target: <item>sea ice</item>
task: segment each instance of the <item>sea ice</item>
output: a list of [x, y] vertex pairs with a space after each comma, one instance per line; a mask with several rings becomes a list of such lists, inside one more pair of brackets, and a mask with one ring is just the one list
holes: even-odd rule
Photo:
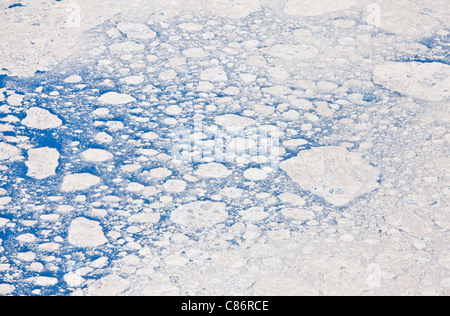
[[357, 4], [357, 0], [289, 0], [286, 4], [284, 10], [287, 14], [299, 16], [315, 16], [333, 12], [346, 10]]
[[97, 247], [107, 242], [99, 222], [80, 217], [73, 220], [70, 225], [68, 233], [68, 239], [69, 243], [77, 247]]
[[45, 147], [41, 148], [32, 149], [28, 150], [28, 159], [26, 162], [26, 166], [28, 167], [28, 171], [27, 176], [32, 177], [39, 180], [47, 178], [56, 174], [56, 169], [59, 165], [59, 160], [60, 156], [59, 151], [53, 148]]
[[47, 129], [53, 129], [58, 127], [62, 125], [62, 121], [57, 116], [52, 114], [47, 110], [37, 107], [33, 107], [25, 111], [27, 115], [26, 118], [22, 120], [22, 124], [30, 128], [46, 130]]
[[130, 103], [136, 101], [136, 99], [127, 94], [122, 94], [114, 92], [109, 92], [105, 94], [104, 94], [98, 99], [101, 103], [105, 104], [118, 105]]
[[144, 24], [140, 23], [126, 22], [122, 22], [117, 25], [118, 29], [122, 32], [126, 34], [128, 38], [135, 39], [148, 39], [156, 37], [156, 33], [149, 28], [149, 27]]
[[446, 64], [436, 62], [430, 63], [408, 62], [385, 62], [375, 67], [373, 74], [374, 82], [380, 84], [390, 89], [415, 98], [430, 101], [441, 101], [450, 98], [450, 66]]
[[0, 161], [10, 159], [15, 160], [15, 156], [16, 158], [19, 154], [20, 156], [20, 149], [15, 146], [2, 142], [0, 142]]
[[203, 3], [206, 9], [215, 14], [221, 17], [237, 19], [243, 18], [254, 12], [258, 11], [260, 8], [260, 0], [204, 0]]
[[82, 153], [82, 157], [87, 161], [92, 162], [102, 162], [110, 160], [114, 158], [113, 154], [105, 150], [97, 149], [88, 149]]
[[231, 175], [233, 171], [231, 171], [222, 164], [218, 163], [209, 163], [207, 164], [203, 164], [199, 166], [195, 172], [196, 175], [200, 177], [207, 178], [225, 178]]
[[213, 226], [220, 222], [224, 221], [228, 216], [228, 214], [225, 208], [226, 205], [223, 203], [208, 201], [198, 201], [182, 205], [174, 210], [171, 214], [170, 219], [174, 222], [182, 226], [191, 228], [195, 229], [199, 229]]
[[70, 192], [81, 191], [86, 190], [93, 186], [100, 184], [100, 178], [91, 174], [87, 173], [83, 173], [79, 174], [74, 174], [66, 175], [60, 189], [64, 192]]
[[378, 169], [372, 166], [367, 162], [357, 153], [351, 153], [346, 149], [342, 147], [322, 147], [309, 150], [301, 151], [298, 156], [282, 162], [280, 166], [289, 176], [295, 182], [302, 188], [320, 196], [330, 203], [339, 206], [344, 206], [359, 196], [370, 192], [379, 187], [378, 181], [380, 176]]

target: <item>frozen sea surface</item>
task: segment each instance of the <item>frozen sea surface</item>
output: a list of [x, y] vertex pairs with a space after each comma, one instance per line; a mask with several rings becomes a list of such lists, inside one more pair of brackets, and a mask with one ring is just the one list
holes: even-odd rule
[[0, 4], [1, 41], [0, 52], [0, 295], [439, 295], [450, 295], [450, 187], [449, 125], [450, 121], [450, 3], [444, 0], [353, 1], [292, 0], [126, 1], [47, 1], [6, 1]]

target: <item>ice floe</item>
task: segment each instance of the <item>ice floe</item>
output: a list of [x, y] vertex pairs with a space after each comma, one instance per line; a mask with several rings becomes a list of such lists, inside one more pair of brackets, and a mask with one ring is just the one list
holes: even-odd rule
[[228, 80], [228, 77], [226, 73], [223, 69], [224, 68], [217, 67], [208, 69], [202, 71], [200, 75], [200, 79], [204, 81], [216, 82], [220, 82]]
[[73, 220], [70, 225], [68, 232], [68, 240], [71, 245], [78, 247], [97, 247], [107, 242], [99, 222], [80, 217]]
[[128, 38], [135, 39], [148, 39], [156, 37], [156, 33], [149, 28], [149, 27], [144, 24], [140, 23], [128, 22], [122, 22], [117, 25], [117, 29], [122, 32], [126, 34]]
[[123, 278], [117, 275], [107, 275], [93, 283], [93, 284], [89, 286], [88, 291], [88, 295], [93, 296], [115, 296], [121, 293], [127, 289], [130, 285], [130, 281]]
[[64, 192], [71, 192], [87, 190], [88, 189], [99, 184], [100, 182], [100, 178], [94, 175], [87, 173], [82, 173], [78, 174], [70, 174], [65, 176], [63, 182], [60, 189]]
[[207, 164], [203, 164], [199, 166], [195, 172], [195, 174], [199, 176], [199, 177], [208, 178], [225, 178], [231, 175], [232, 171], [222, 164], [218, 163], [209, 163]]
[[62, 123], [61, 119], [57, 116], [51, 113], [47, 110], [42, 108], [37, 107], [33, 107], [25, 111], [27, 115], [26, 118], [22, 120], [22, 124], [30, 128], [45, 130], [46, 129], [54, 129], [60, 127]]
[[330, 203], [339, 206], [345, 205], [359, 196], [371, 192], [379, 187], [380, 173], [378, 169], [372, 166], [362, 158], [359, 154], [351, 153], [346, 149], [342, 147], [322, 147], [300, 152], [297, 156], [281, 163], [280, 166], [289, 176], [294, 181], [303, 189], [309, 191], [322, 197]]
[[290, 61], [295, 60], [310, 59], [316, 57], [319, 53], [317, 48], [313, 46], [305, 45], [280, 44], [279, 44], [272, 47], [262, 49], [262, 52], [272, 57], [280, 58], [281, 59]]
[[102, 162], [107, 161], [113, 159], [114, 155], [111, 153], [105, 150], [97, 149], [88, 149], [82, 153], [82, 157], [86, 160], [92, 162]]
[[237, 115], [231, 114], [226, 114], [228, 115], [217, 116], [215, 119], [216, 124], [223, 127], [228, 131], [233, 132], [239, 131], [245, 129], [245, 128], [253, 125], [257, 123], [254, 119]]
[[28, 150], [28, 158], [26, 162], [26, 166], [28, 167], [28, 171], [27, 176], [32, 177], [36, 179], [43, 179], [47, 178], [56, 174], [56, 169], [59, 165], [60, 152], [53, 148], [46, 147], [42, 148], [37, 148]]
[[228, 215], [225, 203], [216, 202], [208, 201], [197, 201], [180, 206], [171, 213], [170, 218], [175, 223], [185, 227], [196, 229], [200, 229], [204, 228], [211, 227], [225, 220]]
[[127, 94], [123, 94], [115, 92], [109, 92], [107, 93], [102, 95], [98, 100], [100, 102], [104, 104], [118, 105], [130, 103], [136, 101], [136, 99], [131, 96]]
[[20, 149], [15, 146], [2, 142], [0, 142], [0, 161], [5, 160], [17, 160], [21, 152]]
[[66, 83], [70, 83], [72, 84], [82, 82], [82, 80], [83, 80], [81, 76], [77, 75], [72, 75], [64, 79], [65, 84]]

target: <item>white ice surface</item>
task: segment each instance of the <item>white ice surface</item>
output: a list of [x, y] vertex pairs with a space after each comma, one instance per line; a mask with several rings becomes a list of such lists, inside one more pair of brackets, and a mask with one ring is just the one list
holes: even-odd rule
[[0, 193], [0, 295], [448, 295], [450, 290], [448, 236], [450, 114], [449, 109], [449, 2], [445, 0], [357, 0], [218, 0], [62, 1], [4, 0], [0, 5]]

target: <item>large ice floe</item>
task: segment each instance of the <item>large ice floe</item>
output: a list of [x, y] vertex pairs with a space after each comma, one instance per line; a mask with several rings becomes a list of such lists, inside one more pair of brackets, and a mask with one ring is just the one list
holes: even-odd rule
[[369, 193], [378, 187], [379, 176], [379, 172], [375, 167], [371, 166], [358, 154], [348, 152], [348, 150], [342, 147], [322, 147], [300, 152], [298, 156], [290, 159], [281, 163], [280, 167], [288, 174], [291, 179], [304, 189], [319, 195], [332, 204], [339, 206], [343, 206], [362, 194]]
[[448, 0], [362, 0], [258, 0], [22, 1], [4, 0], [0, 6], [0, 295], [450, 295], [450, 252], [448, 248], [449, 215], [450, 137], [450, 78]]

